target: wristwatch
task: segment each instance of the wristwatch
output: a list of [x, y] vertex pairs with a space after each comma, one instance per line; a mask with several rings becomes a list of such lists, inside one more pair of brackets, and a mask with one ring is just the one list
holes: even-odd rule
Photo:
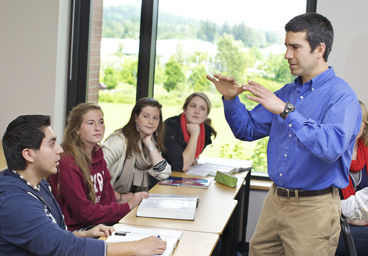
[[285, 119], [289, 113], [293, 112], [295, 110], [295, 106], [289, 102], [288, 101], [285, 105], [284, 111], [281, 114], [280, 112], [280, 117], [283, 119]]

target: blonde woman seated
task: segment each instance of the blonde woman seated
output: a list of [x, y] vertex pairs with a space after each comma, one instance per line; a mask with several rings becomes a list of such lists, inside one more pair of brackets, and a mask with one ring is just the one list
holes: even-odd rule
[[159, 102], [152, 98], [143, 98], [138, 100], [131, 113], [130, 119], [124, 127], [111, 134], [101, 146], [103, 150], [105, 159], [112, 178], [111, 183], [115, 192], [115, 196], [118, 202], [124, 202], [129, 201], [136, 192], [142, 191], [146, 191], [159, 180], [169, 177], [171, 173], [171, 167], [161, 155], [165, 150], [163, 142], [163, 134], [164, 132], [162, 120], [162, 106]]
[[100, 223], [109, 224], [115, 224], [132, 209], [140, 203], [143, 198], [149, 197], [148, 193], [144, 192], [136, 194], [128, 203], [120, 204], [116, 201], [113, 189], [110, 183], [111, 177], [106, 165], [103, 155], [102, 149], [98, 145], [104, 136], [105, 128], [102, 109], [97, 104], [91, 103], [83, 103], [72, 109], [68, 119], [68, 123], [64, 133], [64, 140], [61, 145], [64, 151], [59, 162], [59, 169], [57, 173], [50, 176], [52, 192], [59, 204], [65, 218], [65, 222], [69, 230], [86, 230]]
[[212, 126], [210, 117], [208, 118], [211, 108], [211, 103], [207, 95], [202, 92], [195, 92], [187, 97], [183, 106], [183, 112], [181, 115], [172, 117], [165, 120], [165, 143], [166, 153], [163, 153], [163, 156], [168, 162], [172, 166], [173, 170], [187, 172], [190, 167], [196, 164], [198, 158], [207, 145], [212, 144], [211, 136], [216, 137], [217, 133]]

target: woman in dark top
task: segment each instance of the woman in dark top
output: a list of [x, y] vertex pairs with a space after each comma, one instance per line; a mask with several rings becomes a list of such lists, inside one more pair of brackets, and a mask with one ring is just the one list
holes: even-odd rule
[[186, 98], [183, 108], [183, 112], [181, 115], [172, 117], [165, 120], [165, 127], [164, 144], [167, 151], [162, 155], [172, 167], [173, 170], [187, 172], [190, 166], [195, 165], [199, 156], [207, 145], [212, 144], [211, 136], [216, 137], [217, 133], [211, 125], [211, 120], [208, 116], [211, 108], [211, 103], [206, 94], [202, 92], [195, 92]]

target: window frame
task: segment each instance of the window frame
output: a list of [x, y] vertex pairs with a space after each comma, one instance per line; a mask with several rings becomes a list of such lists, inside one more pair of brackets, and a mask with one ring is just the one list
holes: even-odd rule
[[[70, 27], [69, 62], [68, 82], [67, 89], [66, 115], [79, 103], [87, 101], [88, 97], [89, 65], [90, 42], [92, 11], [92, 0], [72, 0], [71, 5], [71, 23]], [[136, 94], [136, 101], [143, 97], [154, 97], [154, 79], [155, 71], [156, 49], [158, 20], [159, 0], [142, 0], [141, 11], [140, 37], [138, 63]], [[307, 0], [306, 5], [306, 12], [316, 12], [317, 8], [317, 0]], [[267, 173], [252, 171], [251, 173], [252, 179], [270, 180]]]

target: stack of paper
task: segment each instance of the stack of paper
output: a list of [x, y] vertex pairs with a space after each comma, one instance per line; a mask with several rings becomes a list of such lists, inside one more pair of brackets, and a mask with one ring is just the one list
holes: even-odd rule
[[165, 256], [170, 256], [172, 253], [177, 243], [182, 236], [183, 232], [179, 230], [164, 230], [140, 228], [132, 227], [119, 224], [119, 228], [117, 228], [117, 231], [113, 232], [112, 236], [109, 236], [106, 241], [109, 242], [113, 242], [134, 241], [139, 240], [150, 236], [154, 236], [159, 237], [163, 240], [167, 242], [166, 249], [162, 255]]
[[211, 183], [211, 179], [197, 178], [193, 178], [173, 177], [171, 176], [166, 179], [161, 180], [159, 183], [161, 185], [180, 186], [186, 187], [203, 188], [208, 188]]
[[195, 218], [199, 198], [195, 197], [151, 197], [146, 199], [143, 199], [137, 209], [137, 217], [163, 218], [189, 220], [194, 220]]
[[249, 160], [227, 159], [220, 158], [200, 157], [197, 165], [190, 167], [187, 173], [189, 175], [199, 176], [203, 177], [210, 176], [215, 176], [217, 171], [230, 175], [234, 173], [252, 169], [253, 161]]

